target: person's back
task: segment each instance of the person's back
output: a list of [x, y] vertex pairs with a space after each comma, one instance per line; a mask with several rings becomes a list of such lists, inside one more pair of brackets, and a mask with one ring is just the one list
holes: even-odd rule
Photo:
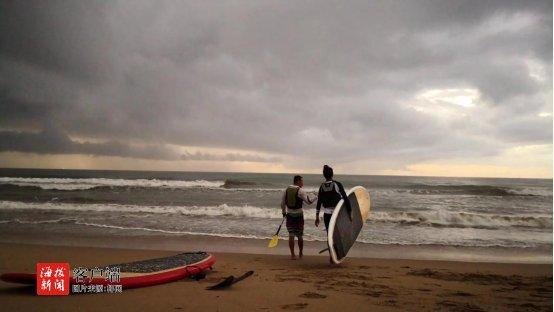
[[323, 207], [324, 213], [328, 214], [332, 214], [334, 209], [340, 200], [343, 198], [341, 194], [341, 189], [344, 190], [341, 183], [330, 179], [325, 181], [325, 182], [321, 184], [319, 192], [321, 205]]
[[335, 208], [338, 203], [343, 198], [345, 201], [346, 208], [349, 213], [351, 212], [351, 207], [343, 186], [340, 182], [333, 180], [333, 169], [327, 165], [324, 165], [323, 172], [326, 181], [322, 183], [319, 189], [318, 196], [318, 200], [316, 210], [316, 226], [320, 225], [319, 224], [319, 214], [322, 207], [324, 212], [324, 221], [326, 229], [328, 231], [329, 222]]
[[323, 174], [326, 180], [326, 181], [321, 184], [318, 194], [318, 200], [316, 208], [316, 215], [315, 226], [318, 227], [320, 222], [319, 214], [322, 207], [324, 213], [323, 217], [326, 230], [328, 232], [329, 223], [335, 208], [341, 199], [344, 199], [344, 203], [351, 219], [351, 205], [343, 186], [340, 182], [333, 180], [333, 169], [325, 164], [323, 170]]
[[286, 219], [286, 226], [289, 233], [289, 246], [291, 254], [291, 259], [296, 259], [294, 248], [294, 238], [297, 236], [299, 248], [299, 257], [302, 258], [303, 254], [303, 235], [304, 223], [303, 208], [302, 210], [303, 203], [310, 204], [316, 199], [311, 199], [307, 193], [303, 189], [303, 178], [298, 175], [293, 178], [293, 185], [291, 185], [284, 191], [281, 202], [281, 207], [283, 215]]

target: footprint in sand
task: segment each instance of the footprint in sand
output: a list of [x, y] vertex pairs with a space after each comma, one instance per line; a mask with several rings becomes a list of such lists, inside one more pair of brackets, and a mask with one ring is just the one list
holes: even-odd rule
[[281, 306], [282, 309], [289, 310], [300, 310], [306, 308], [308, 305], [308, 303], [297, 303], [295, 304], [289, 304]]
[[303, 298], [318, 299], [322, 299], [328, 297], [325, 295], [313, 292], [307, 292], [300, 295], [298, 296]]
[[452, 296], [460, 296], [465, 297], [474, 296], [473, 294], [461, 291], [457, 291], [449, 294]]
[[465, 312], [482, 312], [486, 311], [482, 309], [478, 306], [470, 303], [463, 303], [454, 301], [444, 300], [445, 301], [441, 301], [437, 302], [437, 306], [439, 306], [441, 311], [442, 310], [458, 311]]
[[520, 307], [525, 309], [528, 310], [534, 311], [542, 309], [541, 308], [541, 306], [536, 305], [532, 303], [523, 303], [525, 304], [521, 304]]

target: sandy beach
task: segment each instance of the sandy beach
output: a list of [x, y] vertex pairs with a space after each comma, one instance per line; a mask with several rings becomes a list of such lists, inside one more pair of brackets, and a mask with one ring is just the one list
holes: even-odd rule
[[[29, 310], [58, 311], [121, 310], [205, 311], [334, 310], [354, 310], [389, 311], [395, 310], [440, 311], [552, 311], [552, 264], [522, 264], [359, 258], [350, 258], [339, 266], [330, 267], [325, 256], [306, 256], [301, 260], [292, 261], [285, 255], [269, 255], [214, 252], [218, 260], [213, 271], [209, 271], [205, 279], [198, 281], [187, 279], [172, 283], [140, 289], [125, 290], [120, 294], [102, 294], [72, 295], [65, 297], [41, 297], [34, 295], [34, 287], [26, 287], [0, 282], [0, 295], [3, 308], [7, 311]], [[177, 253], [169, 250], [158, 251], [152, 250], [57, 246], [1, 243], [0, 272], [12, 271], [33, 272], [37, 261], [67, 261], [73, 266], [93, 266], [166, 256]], [[238, 275], [249, 270], [255, 270], [253, 276], [227, 290], [219, 291], [208, 291], [204, 288], [229, 275]]]
[[[215, 311], [236, 312], [265, 311], [445, 311], [460, 312], [553, 311], [554, 209], [553, 0], [513, 1], [500, 0], [238, 1], [167, 0], [157, 1], [0, 0], [0, 298], [0, 311]], [[223, 282], [225, 289], [209, 289]]]

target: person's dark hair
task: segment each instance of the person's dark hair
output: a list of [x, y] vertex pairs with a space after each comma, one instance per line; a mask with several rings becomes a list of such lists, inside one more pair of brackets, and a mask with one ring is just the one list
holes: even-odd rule
[[333, 170], [330, 166], [326, 165], [324, 165], [323, 169], [323, 173], [324, 177], [328, 180], [332, 179], [333, 175]]
[[293, 183], [295, 184], [301, 180], [303, 179], [303, 177], [299, 175], [295, 175], [293, 179]]

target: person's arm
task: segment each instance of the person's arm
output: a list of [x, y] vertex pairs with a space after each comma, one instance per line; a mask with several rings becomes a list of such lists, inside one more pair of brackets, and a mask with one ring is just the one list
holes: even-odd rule
[[321, 202], [322, 188], [321, 185], [318, 191], [317, 201], [316, 208], [316, 215], [315, 226], [318, 227], [320, 222], [319, 215], [321, 206]]
[[310, 199], [309, 195], [301, 188], [300, 187], [298, 194], [298, 195], [303, 201], [305, 203], [309, 205], [310, 205], [315, 201], [315, 197], [314, 199]]
[[319, 216], [320, 211], [321, 207], [321, 200], [322, 190], [321, 185], [318, 191], [317, 201], [316, 208], [316, 216]]
[[286, 214], [286, 199], [287, 191], [285, 190], [283, 194], [281, 203], [282, 215], [285, 216]]
[[344, 203], [349, 214], [351, 217], [352, 207], [351, 209], [351, 204], [347, 196], [343, 186], [340, 182], [336, 182], [339, 188], [339, 191], [341, 195], [344, 200]]

